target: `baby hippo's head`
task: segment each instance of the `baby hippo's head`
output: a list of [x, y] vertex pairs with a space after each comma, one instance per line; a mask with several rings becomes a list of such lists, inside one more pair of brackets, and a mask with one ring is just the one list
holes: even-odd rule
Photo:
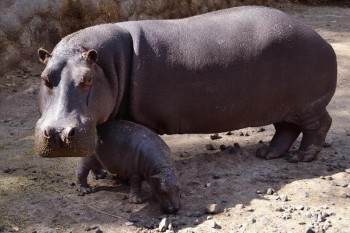
[[177, 176], [173, 171], [167, 171], [151, 176], [150, 180], [150, 184], [152, 191], [156, 197], [159, 202], [162, 209], [165, 213], [172, 214], [176, 214], [180, 207], [180, 196], [181, 190], [180, 185], [178, 181]]

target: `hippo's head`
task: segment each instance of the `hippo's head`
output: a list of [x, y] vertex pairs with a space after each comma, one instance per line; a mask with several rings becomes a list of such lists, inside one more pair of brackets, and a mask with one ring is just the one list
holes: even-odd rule
[[160, 174], [154, 175], [150, 178], [150, 182], [149, 183], [157, 199], [160, 203], [161, 208], [165, 213], [172, 214], [176, 214], [180, 207], [181, 189], [177, 177], [173, 171], [169, 170]]
[[96, 137], [96, 126], [105, 122], [111, 114], [115, 106], [116, 97], [114, 88], [108, 81], [103, 70], [97, 63], [98, 55], [97, 51], [93, 49], [76, 48], [57, 51], [56, 47], [52, 54], [43, 49], [39, 49], [38, 53], [40, 61], [47, 65], [41, 75], [41, 83], [38, 101], [39, 109], [41, 116], [36, 125], [35, 132], [35, 148], [39, 155], [45, 157], [68, 157], [77, 156], [82, 157], [92, 155], [95, 149]]

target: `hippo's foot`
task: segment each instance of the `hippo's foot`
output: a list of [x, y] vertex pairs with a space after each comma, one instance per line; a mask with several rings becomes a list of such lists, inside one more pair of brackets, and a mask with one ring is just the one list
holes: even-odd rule
[[299, 128], [295, 125], [287, 122], [281, 122], [279, 123], [275, 123], [274, 126], [276, 130], [276, 131], [271, 141], [269, 146], [266, 146], [259, 149], [256, 154], [257, 157], [267, 159], [275, 159], [284, 156], [300, 133], [300, 132]]
[[86, 185], [80, 185], [77, 189], [77, 191], [80, 192], [78, 193], [82, 195], [89, 194], [95, 192], [94, 188], [90, 187], [92, 186]]
[[300, 146], [298, 150], [290, 153], [287, 157], [288, 162], [309, 162], [315, 160], [320, 152], [326, 137], [326, 135], [331, 125], [332, 120], [325, 108], [324, 111], [313, 115], [313, 117], [310, 117], [305, 120], [301, 121], [299, 126], [303, 134]]
[[139, 194], [130, 194], [129, 199], [129, 203], [134, 204], [139, 204], [143, 203], [143, 201]]
[[283, 156], [285, 154], [282, 154], [276, 149], [270, 146], [264, 146], [266, 147], [259, 148], [256, 153], [256, 156], [260, 158], [267, 159], [275, 159]]
[[305, 151], [301, 150], [290, 152], [288, 154], [286, 158], [290, 162], [296, 163], [297, 162], [309, 162], [315, 160], [321, 149], [321, 148], [318, 147], [313, 145], [311, 146], [309, 146], [308, 150]]
[[95, 179], [97, 180], [100, 179], [104, 179], [106, 178], [108, 173], [105, 171], [101, 169], [97, 169], [99, 170], [94, 170], [92, 171]]

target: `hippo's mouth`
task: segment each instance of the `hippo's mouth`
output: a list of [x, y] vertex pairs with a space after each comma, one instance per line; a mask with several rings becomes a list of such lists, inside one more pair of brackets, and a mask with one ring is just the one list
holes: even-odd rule
[[55, 139], [44, 137], [42, 136], [42, 132], [38, 132], [36, 129], [35, 136], [34, 145], [36, 153], [40, 156], [49, 158], [60, 157], [86, 157], [94, 155], [97, 139], [96, 128], [92, 128], [86, 132], [73, 140], [69, 141], [62, 140], [61, 138], [55, 138]]

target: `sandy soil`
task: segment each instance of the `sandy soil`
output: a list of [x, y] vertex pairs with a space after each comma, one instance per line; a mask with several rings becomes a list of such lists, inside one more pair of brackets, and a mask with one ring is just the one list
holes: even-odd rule
[[[327, 138], [328, 147], [323, 149], [318, 160], [310, 163], [291, 164], [283, 159], [267, 161], [254, 157], [255, 151], [270, 140], [273, 133], [273, 127], [248, 128], [236, 131], [232, 135], [220, 134], [223, 138], [211, 141], [210, 135], [188, 135], [162, 136], [171, 148], [183, 188], [182, 208], [176, 216], [168, 216], [175, 232], [306, 232], [310, 227], [316, 232], [350, 232], [350, 171], [345, 169], [350, 169], [350, 129], [348, 124], [350, 112], [350, 8], [343, 8], [291, 6], [284, 5], [282, 9], [287, 11], [316, 30], [334, 47], [338, 58], [339, 70], [337, 91], [328, 109], [333, 119], [333, 124]], [[145, 203], [140, 205], [129, 204], [125, 198], [129, 187], [112, 179], [95, 180], [90, 177], [90, 184], [97, 188], [98, 192], [83, 196], [77, 196], [75, 170], [79, 158], [46, 159], [37, 156], [33, 150], [33, 128], [39, 116], [35, 101], [39, 82], [40, 66], [28, 62], [28, 69], [10, 72], [0, 78], [0, 232], [156, 232], [160, 220], [166, 216], [162, 214], [157, 203], [150, 198], [149, 188], [144, 189]], [[219, 210], [217, 214], [207, 214], [205, 210], [208, 204], [218, 204]], [[240, 148], [221, 151], [220, 145], [230, 146], [234, 148], [234, 143], [238, 143]], [[206, 149], [206, 144], [212, 144], [215, 150], [210, 151]], [[271, 195], [265, 194], [268, 189], [276, 191]]]

